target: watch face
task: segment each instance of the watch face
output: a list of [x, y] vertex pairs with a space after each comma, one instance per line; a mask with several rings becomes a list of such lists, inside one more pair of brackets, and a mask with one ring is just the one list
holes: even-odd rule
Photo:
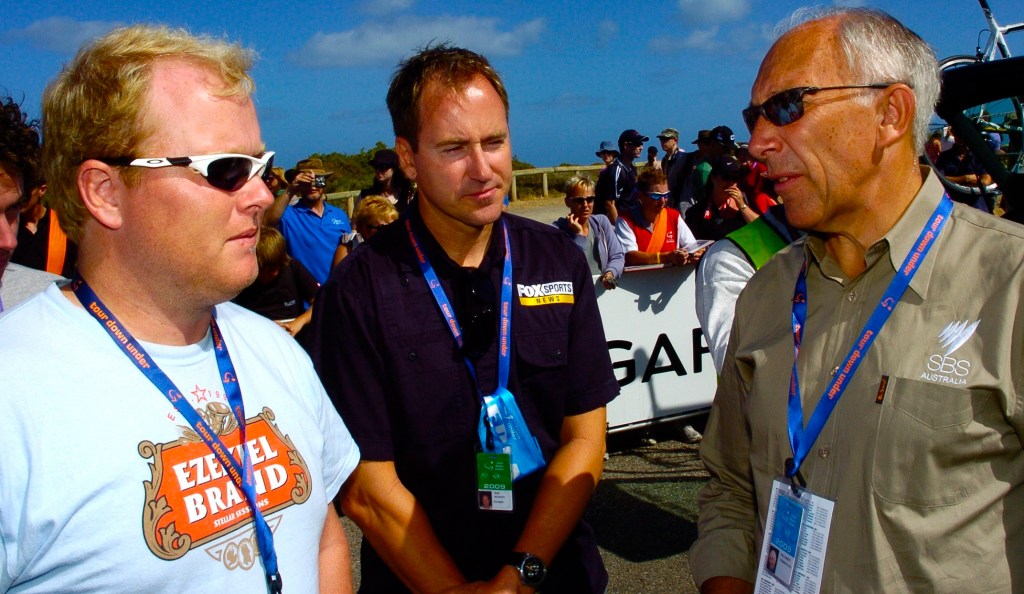
[[514, 567], [519, 574], [521, 582], [525, 585], [536, 588], [540, 586], [546, 576], [547, 570], [542, 560], [538, 557], [529, 553], [517, 552], [513, 552], [510, 556], [508, 563]]
[[521, 566], [522, 576], [525, 582], [529, 585], [539, 585], [545, 577], [546, 570], [542, 561], [538, 558], [534, 556], [528, 556], [523, 561]]

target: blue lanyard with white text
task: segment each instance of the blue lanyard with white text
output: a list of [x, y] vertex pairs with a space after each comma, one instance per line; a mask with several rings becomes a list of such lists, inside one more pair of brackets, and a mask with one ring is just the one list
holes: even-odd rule
[[791, 448], [794, 456], [786, 461], [785, 476], [793, 480], [795, 476], [802, 486], [806, 486], [799, 469], [868, 350], [904, 293], [948, 219], [953, 207], [952, 201], [945, 194], [926, 225], [925, 225], [913, 247], [896, 273], [858, 338], [854, 343], [831, 383], [826, 387], [805, 428], [804, 424], [797, 365], [807, 315], [806, 258], [799, 274], [794, 293], [792, 311], [792, 320], [794, 347], [794, 360], [789, 391], [788, 410], [788, 430]]
[[281, 593], [282, 584], [273, 543], [273, 535], [257, 505], [257, 496], [251, 460], [246, 451], [246, 430], [244, 406], [235, 371], [225, 341], [213, 316], [210, 323], [217, 364], [229, 405], [237, 420], [240, 433], [239, 455], [241, 459], [241, 468], [226, 446], [183, 396], [172, 381], [156, 364], [143, 347], [102, 302], [81, 276], [76, 274], [72, 284], [73, 291], [86, 310], [107, 331], [114, 342], [192, 426], [196, 433], [206, 444], [235, 484], [243, 493], [252, 513], [257, 541], [270, 592]]
[[[512, 281], [512, 265], [509, 236], [506, 224], [502, 220], [502, 229], [504, 234], [505, 252], [503, 275], [502, 279], [498, 363], [498, 389], [507, 389], [510, 363], [510, 340]], [[456, 319], [451, 305], [432, 266], [426, 256], [412, 228], [410, 219], [407, 217], [404, 222], [422, 272], [459, 348], [463, 348], [463, 340], [461, 328]], [[483, 398], [475, 368], [471, 361], [464, 355], [465, 362], [477, 386], [479, 395]]]

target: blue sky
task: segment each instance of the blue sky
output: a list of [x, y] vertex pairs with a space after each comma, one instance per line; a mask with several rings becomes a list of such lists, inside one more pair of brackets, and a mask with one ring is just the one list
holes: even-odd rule
[[[166, 24], [230, 38], [256, 50], [261, 57], [253, 73], [258, 85], [256, 99], [264, 140], [285, 167], [313, 152], [355, 152], [380, 140], [391, 145], [393, 138], [384, 98], [396, 62], [430, 39], [445, 39], [487, 55], [505, 79], [509, 91], [513, 153], [538, 166], [592, 162], [600, 140], [616, 140], [622, 129], [635, 128], [652, 138], [669, 125], [680, 130], [682, 144], [687, 150], [698, 129], [724, 124], [736, 130], [738, 140], [747, 137], [738, 112], [748, 103], [750, 86], [778, 22], [803, 3], [780, 0], [679, 0], [659, 2], [579, 2], [368, 0], [303, 3], [273, 1], [231, 2], [184, 0], [169, 2], [51, 0], [47, 2], [6, 3], [0, 23], [0, 88], [21, 100], [31, 116], [38, 116], [41, 91], [82, 42], [119, 25], [145, 22]], [[869, 0], [844, 3], [879, 7], [900, 19], [932, 45], [939, 57], [972, 52], [985, 22], [975, 0]], [[998, 19], [1004, 22], [1024, 20], [1019, 0], [989, 0]], [[1008, 41], [1024, 53], [1024, 35]]]

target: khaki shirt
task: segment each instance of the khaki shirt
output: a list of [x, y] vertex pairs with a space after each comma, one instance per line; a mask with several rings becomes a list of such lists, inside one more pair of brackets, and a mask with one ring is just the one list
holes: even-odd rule
[[[824, 569], [822, 592], [1024, 592], [1024, 399], [1021, 394], [1024, 328], [1024, 227], [957, 204], [951, 217], [897, 307], [871, 347], [802, 466], [809, 490], [836, 501]], [[807, 257], [808, 316], [798, 365], [805, 422], [940, 200], [943, 188], [932, 174], [896, 225], [866, 252], [867, 269], [856, 278], [846, 279], [819, 237], [808, 237], [784, 249], [754, 276], [739, 300], [725, 365], [701, 453], [712, 478], [700, 495], [699, 537], [689, 554], [696, 583], [723, 574], [753, 581], [768, 508], [772, 479], [783, 474], [785, 460], [792, 456], [787, 429], [787, 399], [793, 359], [791, 303], [800, 266]]]

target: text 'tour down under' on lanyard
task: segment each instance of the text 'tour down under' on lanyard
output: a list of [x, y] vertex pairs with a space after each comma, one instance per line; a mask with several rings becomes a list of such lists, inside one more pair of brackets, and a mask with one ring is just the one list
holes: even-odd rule
[[[463, 358], [473, 380], [482, 405], [478, 432], [483, 452], [508, 452], [512, 460], [513, 480], [528, 475], [546, 465], [538, 442], [529, 429], [514, 397], [507, 389], [509, 376], [511, 353], [512, 263], [511, 247], [507, 226], [503, 219], [502, 228], [504, 236], [505, 252], [501, 291], [499, 344], [498, 342], [498, 384], [494, 393], [487, 395], [481, 390], [475, 367], [463, 351]], [[412, 228], [410, 219], [406, 217], [404, 223], [421, 270], [443, 317], [458, 347], [462, 350], [464, 344], [462, 331], [449, 301], [438, 278]]]
[[[512, 266], [510, 244], [507, 228], [503, 220], [502, 229], [504, 236], [505, 252], [501, 292], [499, 342], [498, 351], [498, 390], [507, 389], [510, 366], [510, 341], [512, 285]], [[462, 350], [464, 342], [462, 330], [455, 316], [453, 308], [445, 293], [437, 276], [413, 230], [410, 219], [406, 216], [405, 225], [415, 252], [418, 262], [435, 300], [458, 347]], [[480, 387], [475, 367], [468, 357], [464, 356], [465, 362], [477, 388], [478, 393], [483, 399], [483, 393]], [[488, 440], [493, 438], [488, 428]]]
[[796, 483], [801, 487], [806, 487], [806, 483], [799, 469], [824, 427], [829, 417], [876, 337], [886, 322], [920, 267], [948, 219], [953, 207], [952, 201], [945, 195], [922, 230], [912, 249], [907, 255], [837, 372], [834, 379], [826, 387], [805, 428], [803, 422], [803, 416], [797, 363], [806, 321], [808, 296], [806, 284], [807, 261], [806, 257], [797, 280], [792, 304], [792, 324], [794, 347], [794, 359], [788, 396], [788, 433], [793, 457], [785, 461], [785, 476], [791, 480], [794, 493], [800, 494]]
[[156, 364], [140, 343], [102, 302], [81, 276], [76, 274], [71, 286], [76, 296], [89, 314], [107, 331], [113, 341], [188, 422], [214, 455], [234, 483], [242, 492], [251, 511], [256, 538], [266, 577], [269, 591], [276, 594], [282, 592], [282, 582], [273, 541], [273, 535], [257, 505], [257, 496], [251, 458], [246, 451], [246, 426], [244, 406], [234, 367], [224, 339], [213, 315], [210, 323], [217, 364], [229, 405], [236, 418], [240, 433], [239, 452], [241, 466], [221, 440], [188, 402], [173, 382]]

